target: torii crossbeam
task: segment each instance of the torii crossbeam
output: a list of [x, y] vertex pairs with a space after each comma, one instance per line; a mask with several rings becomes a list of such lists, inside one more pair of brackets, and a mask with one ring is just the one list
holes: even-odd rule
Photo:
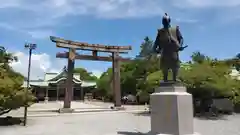
[[[71, 108], [71, 104], [73, 88], [72, 82], [73, 76], [74, 64], [76, 59], [79, 60], [84, 60], [105, 61], [112, 61], [113, 77], [113, 81], [114, 99], [115, 99], [114, 103], [115, 107], [120, 107], [121, 105], [121, 98], [120, 77], [120, 66], [119, 62], [122, 61], [129, 61], [132, 59], [128, 58], [123, 58], [118, 55], [124, 53], [128, 53], [128, 51], [132, 50], [131, 46], [114, 46], [95, 44], [91, 44], [82, 42], [78, 42], [69, 40], [66, 40], [61, 38], [50, 36], [50, 40], [55, 43], [56, 43], [56, 47], [61, 48], [65, 48], [69, 50], [69, 52], [57, 53], [56, 56], [58, 58], [67, 58], [68, 60], [68, 69], [67, 82], [66, 86], [67, 86], [65, 93], [64, 104], [64, 108]], [[92, 55], [81, 55], [76, 52], [78, 50], [83, 50], [92, 51]], [[98, 56], [98, 52], [112, 53], [110, 54], [113, 55], [108, 57], [104, 56]]]

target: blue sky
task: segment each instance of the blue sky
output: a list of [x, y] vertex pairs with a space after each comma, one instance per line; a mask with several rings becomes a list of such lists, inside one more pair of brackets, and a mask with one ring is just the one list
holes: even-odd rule
[[[34, 52], [33, 59], [32, 76], [37, 77], [42, 76], [44, 72], [48, 72], [59, 71], [66, 64], [66, 60], [62, 60], [55, 58], [55, 53], [65, 51], [62, 49], [56, 48], [55, 44], [50, 41], [49, 36], [57, 36], [67, 39], [92, 43], [115, 45], [132, 45], [133, 49], [127, 56], [134, 57], [139, 51], [139, 47], [145, 36], [155, 39], [157, 29], [161, 27], [161, 17], [164, 12], [168, 12], [172, 19], [172, 25], [179, 25], [183, 35], [185, 43], [190, 46], [185, 51], [181, 53], [181, 59], [186, 61], [190, 59], [190, 55], [195, 51], [199, 51], [212, 57], [221, 58], [230, 58], [237, 54], [240, 50], [238, 44], [240, 25], [238, 22], [240, 18], [240, 0], [40, 0], [0, 0], [1, 3], [0, 8], [0, 44], [4, 46], [11, 51], [15, 52], [20, 59], [18, 63], [13, 63], [13, 67], [18, 71], [24, 74], [27, 74], [27, 50], [24, 49], [24, 43], [29, 42], [37, 43], [38, 47]], [[107, 62], [76, 61], [76, 67], [83, 67], [93, 72], [98, 75], [112, 65]]]

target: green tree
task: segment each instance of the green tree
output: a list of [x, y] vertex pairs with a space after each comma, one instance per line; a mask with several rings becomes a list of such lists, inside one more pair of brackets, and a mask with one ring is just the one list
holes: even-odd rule
[[14, 71], [9, 65], [10, 62], [14, 60], [18, 60], [10, 53], [7, 53], [4, 47], [0, 47], [0, 62], [5, 64], [4, 65], [0, 67], [0, 115], [2, 115], [9, 112], [14, 109], [17, 109], [23, 106], [27, 103], [29, 105], [31, 105], [33, 100], [36, 98], [30, 93], [32, 92], [28, 91], [25, 93], [26, 92], [24, 88], [22, 87], [24, 79], [24, 78], [21, 74]]
[[[160, 61], [156, 54], [152, 54], [152, 50], [153, 42], [150, 38], [146, 37], [141, 45], [139, 56], [138, 54], [135, 59], [129, 62], [123, 62], [121, 65], [121, 89], [122, 95], [132, 94], [137, 96], [141, 99], [142, 103], [144, 103], [148, 101], [149, 95], [152, 91], [153, 90], [148, 87], [147, 79], [148, 75], [155, 72], [159, 70], [160, 65]], [[106, 93], [106, 91], [112, 91], [111, 87], [108, 87], [110, 83], [109, 82], [111, 79], [112, 75], [111, 70], [106, 71], [108, 72], [103, 73], [98, 82], [98, 89], [101, 89], [101, 91]], [[112, 92], [107, 92], [110, 93]]]
[[235, 60], [235, 64], [233, 65], [237, 68], [235, 69], [240, 72], [240, 54], [239, 52], [236, 56]]
[[240, 85], [239, 81], [233, 79], [229, 76], [230, 72], [230, 68], [227, 64], [220, 62], [214, 61], [210, 62], [208, 61], [204, 61], [200, 63], [195, 63], [191, 65], [190, 69], [181, 68], [180, 73], [179, 79], [187, 86], [189, 92], [193, 94], [194, 97], [202, 99], [204, 98], [221, 97], [226, 97], [230, 98], [231, 97], [235, 97], [235, 94], [239, 92]]
[[237, 71], [240, 71], [240, 53], [238, 54], [234, 57], [230, 59], [225, 59], [217, 62], [219, 62], [224, 63], [228, 65], [228, 66], [235, 67]]
[[103, 97], [105, 101], [112, 101], [113, 97], [112, 82], [112, 68], [109, 68], [106, 72], [105, 71], [97, 81], [97, 88], [94, 92], [98, 94], [96, 95]]
[[[211, 96], [220, 97], [226, 97], [232, 99], [237, 104], [240, 100], [239, 96], [240, 94], [240, 84], [239, 80], [233, 79], [229, 76], [230, 70], [233, 65], [237, 67], [236, 65], [239, 61], [239, 57], [229, 60], [223, 60], [213, 59], [205, 55], [200, 52], [194, 52], [192, 56], [192, 61], [185, 63], [181, 63], [181, 66], [179, 74], [179, 79], [184, 83], [187, 88], [188, 92], [192, 93], [193, 97], [202, 99], [207, 98], [214, 98]], [[149, 95], [153, 92], [155, 88], [159, 86], [159, 83], [162, 78], [162, 73], [160, 70], [160, 59], [157, 55], [152, 53], [152, 47], [153, 43], [147, 36], [141, 46], [141, 48], [139, 53], [134, 60], [129, 62], [125, 62], [121, 64], [121, 87], [122, 95], [129, 94], [133, 94], [139, 97], [139, 102], [144, 103], [149, 101]], [[112, 79], [112, 70], [110, 69], [103, 74], [98, 81], [98, 88], [102, 90], [103, 95], [108, 95], [112, 96], [112, 89], [110, 83]]]
[[122, 95], [124, 95], [131, 94], [136, 95], [137, 91], [136, 93], [136, 85], [137, 83], [136, 76], [133, 75], [133, 74], [136, 69], [137, 60], [136, 62], [134, 59], [134, 61], [123, 63], [121, 65], [121, 85]]
[[146, 57], [151, 55], [153, 52], [152, 53], [153, 43], [154, 43], [153, 40], [151, 40], [148, 36], [144, 38], [144, 42], [141, 44], [140, 49], [139, 56], [138, 54], [137, 58], [146, 58]]
[[76, 73], [80, 73], [80, 76], [81, 80], [86, 81], [97, 81], [98, 78], [94, 75], [93, 74], [93, 73], [87, 71], [86, 69], [82, 68], [75, 68], [74, 71]]
[[208, 57], [198, 51], [197, 51], [195, 52], [191, 55], [191, 57], [193, 62], [196, 63], [203, 63], [207, 58]]
[[5, 66], [3, 67], [8, 68], [8, 64], [11, 62], [16, 61], [19, 59], [11, 53], [7, 53], [6, 49], [4, 48], [6, 47], [0, 46], [0, 66]]

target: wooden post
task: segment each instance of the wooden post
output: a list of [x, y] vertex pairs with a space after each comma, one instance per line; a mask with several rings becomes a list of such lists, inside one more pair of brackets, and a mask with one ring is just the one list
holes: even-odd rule
[[113, 84], [114, 98], [114, 102], [115, 100], [114, 105], [116, 107], [121, 107], [121, 95], [120, 80], [120, 67], [119, 60], [116, 58], [120, 55], [117, 53], [112, 53], [113, 60], [112, 64], [113, 74]]
[[56, 99], [58, 102], [59, 98], [59, 86], [60, 85], [56, 84], [57, 89], [56, 90]]
[[45, 100], [45, 102], [48, 102], [49, 99], [48, 94], [48, 87], [46, 87]]
[[[74, 94], [75, 92], [75, 88], [74, 83], [73, 86], [72, 90], [72, 94], [71, 98], [72, 96], [72, 100], [75, 100]], [[73, 83], [73, 81], [71, 82]]]
[[73, 82], [72, 84], [73, 78], [74, 64], [75, 54], [75, 50], [73, 49], [69, 49], [68, 67], [67, 77], [66, 86], [65, 94], [64, 103], [64, 108], [71, 108], [71, 104], [73, 89]]
[[84, 100], [84, 92], [82, 87], [82, 83], [81, 85], [80, 90], [81, 95], [80, 93], [81, 99], [83, 102]]
[[45, 97], [48, 97], [48, 88], [45, 88]]

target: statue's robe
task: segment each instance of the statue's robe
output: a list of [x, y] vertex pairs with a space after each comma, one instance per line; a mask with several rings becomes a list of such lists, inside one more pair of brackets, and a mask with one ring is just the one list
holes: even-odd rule
[[180, 66], [179, 54], [178, 53], [181, 46], [180, 43], [182, 39], [183, 39], [179, 30], [177, 27], [171, 27], [167, 29], [165, 28], [163, 28], [159, 29], [158, 32], [154, 46], [153, 50], [154, 49], [156, 51], [161, 51], [158, 53], [161, 53], [161, 69], [173, 69], [175, 70], [179, 68]]

